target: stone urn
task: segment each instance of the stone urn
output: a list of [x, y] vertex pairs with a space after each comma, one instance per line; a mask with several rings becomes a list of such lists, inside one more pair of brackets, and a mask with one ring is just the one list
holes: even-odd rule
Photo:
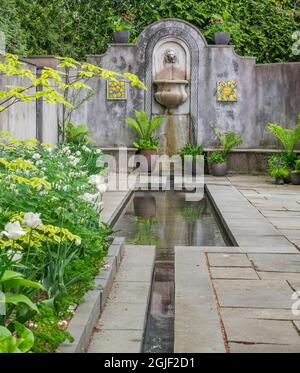
[[173, 110], [180, 106], [187, 100], [188, 96], [186, 91], [186, 87], [189, 81], [185, 80], [173, 79], [175, 80], [167, 79], [163, 79], [161, 80], [154, 80], [153, 82], [156, 88], [156, 91], [154, 95], [156, 101], [167, 109], [169, 110]]
[[222, 162], [224, 163], [212, 163], [210, 164], [211, 174], [214, 176], [220, 177], [222, 176], [226, 176], [227, 172], [227, 162]]
[[230, 38], [231, 35], [230, 32], [215, 32], [214, 35], [214, 41], [216, 45], [228, 45]]
[[128, 30], [119, 30], [114, 32], [113, 31], [113, 35], [115, 43], [126, 44], [129, 42], [130, 35], [130, 31]]
[[300, 172], [296, 171], [292, 171], [291, 174], [291, 181], [293, 185], [300, 185]]
[[[135, 163], [140, 163], [138, 167], [139, 171], [142, 173], [151, 173], [155, 168], [157, 162], [158, 156], [158, 151], [153, 149], [139, 149], [136, 154], [137, 162]], [[144, 158], [144, 162], [139, 162], [139, 156], [141, 156]]]

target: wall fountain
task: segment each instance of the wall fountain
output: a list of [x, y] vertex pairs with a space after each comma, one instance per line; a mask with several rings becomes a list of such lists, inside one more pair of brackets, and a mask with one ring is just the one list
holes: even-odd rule
[[160, 132], [160, 150], [162, 154], [166, 154], [170, 156], [175, 155], [183, 145], [190, 140], [189, 117], [189, 54], [186, 46], [183, 42], [173, 39], [166, 38], [159, 42], [157, 44], [153, 51], [153, 84], [154, 90], [153, 115], [158, 114], [162, 114], [166, 117]]

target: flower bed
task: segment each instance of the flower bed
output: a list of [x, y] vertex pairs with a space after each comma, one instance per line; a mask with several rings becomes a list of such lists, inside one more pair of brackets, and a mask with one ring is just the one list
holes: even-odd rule
[[62, 145], [55, 147], [45, 144], [40, 144], [34, 139], [20, 141], [12, 138], [9, 134], [0, 133], [0, 232], [0, 288], [6, 307], [6, 314], [0, 317], [0, 352], [50, 352], [55, 351], [58, 345], [67, 339], [72, 340], [72, 336], [65, 331], [73, 311], [82, 298], [85, 292], [92, 287], [94, 275], [98, 272], [108, 247], [108, 237], [112, 232], [110, 227], [99, 222], [102, 195], [106, 189], [104, 182], [105, 168], [97, 166], [97, 160], [101, 154], [97, 149], [83, 145]]

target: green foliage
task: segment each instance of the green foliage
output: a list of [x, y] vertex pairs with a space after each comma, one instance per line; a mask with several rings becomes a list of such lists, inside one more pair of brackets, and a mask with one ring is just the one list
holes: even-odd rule
[[138, 142], [133, 142], [133, 146], [138, 149], [141, 150], [157, 150], [158, 148], [159, 141], [158, 138], [151, 136], [147, 139], [139, 139]]
[[219, 150], [214, 150], [208, 157], [208, 162], [211, 163], [222, 163], [226, 162], [226, 157], [225, 157], [223, 152]]
[[15, 335], [13, 335], [9, 329], [3, 326], [0, 326], [0, 353], [25, 353], [29, 351], [32, 347], [34, 343], [34, 336], [31, 330], [27, 328], [22, 324], [15, 321], [14, 323], [15, 331]]
[[26, 50], [26, 33], [24, 29], [22, 29], [21, 24], [20, 18], [18, 12], [18, 8], [16, 0], [0, 0], [0, 15], [1, 13], [0, 22], [0, 31], [4, 33], [5, 37], [6, 47], [11, 53], [24, 54]]
[[75, 125], [71, 122], [68, 122], [66, 126], [66, 140], [68, 143], [79, 144], [86, 144], [90, 143], [92, 139], [89, 136], [90, 132], [89, 127], [83, 124]]
[[289, 158], [287, 157], [287, 153], [281, 152], [279, 153], [275, 153], [269, 156], [268, 159], [268, 168], [269, 174], [273, 177], [288, 177], [289, 173]]
[[[21, 31], [25, 36], [28, 54], [38, 54], [67, 55], [77, 58], [81, 58], [88, 54], [99, 54], [105, 51], [108, 43], [112, 42], [112, 33], [115, 29], [114, 22], [116, 18], [125, 20], [133, 26], [132, 35], [134, 40], [147, 25], [164, 18], [178, 18], [188, 21], [203, 32], [208, 42], [212, 42], [214, 30], [228, 30], [232, 33], [231, 40], [240, 55], [253, 56], [257, 57], [258, 62], [296, 61], [298, 57], [293, 55], [291, 49], [293, 41], [291, 36], [293, 32], [300, 29], [300, 21], [299, 2], [295, 0], [201, 0], [155, 0], [143, 2], [141, 7], [141, 0], [91, 0], [87, 1], [69, 0], [17, 0], [17, 17], [10, 17], [22, 25]], [[5, 5], [2, 14], [5, 18], [6, 10]]]
[[277, 124], [271, 123], [270, 122], [267, 126], [267, 130], [271, 133], [279, 140], [283, 147], [286, 155], [286, 159], [290, 167], [291, 166], [292, 167], [295, 161], [296, 156], [294, 152], [295, 147], [300, 138], [300, 121], [296, 125], [294, 129], [290, 129], [284, 128]]
[[147, 113], [143, 111], [135, 111], [135, 115], [136, 119], [128, 117], [126, 118], [126, 122], [137, 134], [140, 138], [138, 142], [134, 142], [133, 144], [136, 148], [141, 149], [157, 149], [158, 145], [158, 139], [152, 135], [158, 127], [162, 124], [163, 118], [162, 116], [155, 116], [150, 120]]
[[5, 316], [0, 316], [0, 325], [8, 327], [15, 337], [16, 333], [13, 329], [13, 322], [17, 321], [26, 326], [34, 333], [35, 339], [32, 350], [38, 352], [55, 351], [58, 344], [71, 337], [61, 327], [70, 316], [69, 307], [80, 302], [85, 292], [93, 287], [93, 278], [99, 270], [108, 246], [108, 237], [113, 233], [110, 226], [99, 223], [99, 213], [101, 206], [99, 196], [103, 181], [101, 175], [105, 173], [103, 166], [97, 166], [96, 161], [101, 155], [101, 151], [83, 144], [73, 144], [53, 146], [38, 143], [35, 139], [16, 140], [6, 133], [0, 133], [0, 269], [0, 291], [4, 292], [7, 305]]
[[219, 129], [215, 128], [215, 132], [221, 145], [221, 147], [224, 157], [227, 158], [231, 149], [242, 144], [244, 142], [243, 141], [239, 133], [231, 132], [224, 132]]
[[192, 156], [193, 160], [195, 160], [198, 155], [202, 155], [203, 153], [203, 147], [202, 145], [194, 144], [186, 144], [181, 150], [180, 148], [179, 154], [182, 159], [184, 159], [185, 156]]
[[300, 172], [300, 158], [296, 160], [295, 163], [294, 170], [292, 171], [296, 172]]
[[115, 31], [127, 30], [131, 30], [132, 26], [127, 22], [123, 19], [119, 17], [115, 17], [114, 19], [113, 17], [113, 26]]

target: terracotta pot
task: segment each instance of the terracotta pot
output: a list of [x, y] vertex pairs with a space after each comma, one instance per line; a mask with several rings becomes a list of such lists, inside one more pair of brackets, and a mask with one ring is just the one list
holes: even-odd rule
[[291, 172], [291, 181], [293, 185], [300, 185], [300, 172]]
[[215, 32], [214, 35], [214, 41], [216, 45], [228, 45], [230, 38], [231, 35], [230, 32]]
[[[140, 155], [146, 158], [146, 162], [141, 162], [138, 167], [140, 172], [145, 173], [151, 173], [155, 168], [158, 156], [158, 152], [157, 150], [149, 149], [145, 149], [141, 150], [138, 150], [137, 155], [138, 156]], [[138, 158], [137, 161], [138, 162], [139, 162]]]
[[283, 185], [285, 182], [284, 177], [280, 176], [276, 176], [278, 177], [275, 177], [275, 184], [278, 185]]
[[223, 162], [225, 163], [212, 163], [210, 164], [211, 174], [214, 176], [219, 176], [217, 177], [225, 176], [227, 173], [227, 162]]
[[148, 218], [157, 216], [156, 215], [156, 200], [154, 196], [135, 196], [133, 200], [135, 216], [140, 217]]
[[113, 36], [115, 41], [115, 43], [126, 44], [129, 42], [130, 35], [130, 31], [128, 30], [121, 30], [113, 32]]

